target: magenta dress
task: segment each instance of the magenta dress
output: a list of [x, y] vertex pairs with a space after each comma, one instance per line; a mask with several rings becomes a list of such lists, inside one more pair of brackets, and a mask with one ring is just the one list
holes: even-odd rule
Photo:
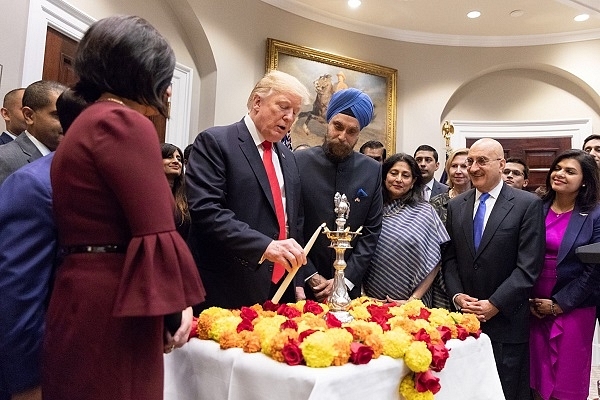
[[[550, 315], [540, 320], [532, 315], [531, 322], [530, 347], [530, 386], [539, 393], [544, 400], [552, 398], [564, 400], [584, 400], [588, 398], [592, 350], [592, 344], [595, 325], [595, 307], [573, 309], [575, 310], [554, 317]], [[572, 212], [557, 214], [549, 209], [545, 222], [546, 226], [546, 252], [543, 270], [532, 291], [532, 298], [550, 298], [557, 279], [556, 263], [558, 251], [569, 222]]]

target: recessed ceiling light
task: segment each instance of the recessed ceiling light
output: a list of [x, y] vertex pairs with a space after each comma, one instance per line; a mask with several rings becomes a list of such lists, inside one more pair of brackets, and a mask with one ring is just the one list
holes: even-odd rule
[[581, 14], [574, 17], [574, 21], [581, 22], [588, 20], [590, 16], [587, 14]]
[[348, 0], [348, 6], [352, 8], [356, 8], [360, 6], [361, 4], [361, 0]]
[[482, 12], [476, 11], [472, 11], [467, 14], [468, 19], [469, 18], [474, 19], [480, 17], [481, 13]]

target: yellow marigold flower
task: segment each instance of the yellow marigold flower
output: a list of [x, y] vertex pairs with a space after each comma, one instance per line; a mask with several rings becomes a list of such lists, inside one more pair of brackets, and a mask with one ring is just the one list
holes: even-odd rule
[[293, 319], [298, 323], [298, 332], [302, 332], [310, 329], [317, 330], [326, 330], [327, 326], [326, 322], [323, 318], [318, 316], [311, 313], [308, 313], [301, 316]]
[[228, 330], [224, 332], [220, 335], [219, 342], [221, 349], [227, 349], [231, 348], [242, 347], [244, 343], [242, 336], [235, 331]]
[[297, 340], [299, 334], [294, 330], [290, 329], [286, 329], [272, 336], [269, 344], [270, 354], [264, 353], [271, 356], [275, 360], [279, 362], [284, 362], [285, 359], [282, 353], [283, 348], [289, 341], [291, 339]]
[[236, 331], [238, 324], [243, 320], [238, 316], [231, 315], [216, 319], [212, 324], [208, 332], [209, 338], [219, 342], [221, 334], [227, 331]]
[[402, 380], [400, 384], [399, 391], [402, 396], [407, 400], [434, 400], [434, 396], [432, 392], [428, 390], [425, 392], [418, 392], [415, 387], [415, 383], [412, 374], [407, 374]]
[[405, 355], [406, 350], [413, 341], [413, 336], [401, 329], [394, 329], [383, 333], [383, 354], [384, 354], [393, 358], [401, 358]]
[[477, 318], [475, 314], [463, 314], [463, 319], [461, 324], [471, 333], [473, 333], [477, 332], [480, 328], [480, 322]]
[[424, 303], [420, 300], [414, 300], [408, 301], [408, 302], [401, 306], [400, 306], [402, 314], [408, 316], [416, 316], [420, 314], [420, 310], [425, 307]]
[[349, 310], [350, 315], [352, 315], [355, 319], [364, 320], [368, 320], [371, 316], [366, 306], [362, 305], [358, 305]]
[[454, 321], [455, 324], [461, 324], [463, 320], [464, 315], [467, 315], [459, 312], [452, 312], [451, 311], [450, 316]]
[[219, 318], [224, 316], [228, 316], [232, 315], [231, 311], [229, 310], [217, 307], [211, 307], [203, 311], [199, 316], [197, 323], [198, 325], [198, 338], [205, 340], [210, 338], [208, 333], [214, 321]]
[[379, 358], [379, 357], [383, 352], [383, 342], [382, 338], [383, 334], [376, 333], [372, 333], [372, 334], [367, 336], [364, 341], [363, 343], [366, 345], [370, 346], [374, 353], [372, 358], [374, 359]]
[[431, 352], [428, 349], [426, 343], [419, 341], [413, 341], [409, 346], [406, 351], [404, 356], [404, 360], [409, 369], [415, 372], [424, 372], [429, 369], [429, 365], [431, 364], [432, 358]]
[[257, 304], [252, 305], [250, 308], [254, 310], [258, 313], [262, 312], [263, 310], [262, 305], [261, 305], [257, 303]]
[[295, 307], [298, 311], [303, 312], [304, 306], [306, 304], [306, 300], [301, 300], [296, 303], [291, 305]]
[[345, 329], [339, 328], [333, 328], [328, 330], [324, 332], [334, 341], [335, 356], [331, 365], [337, 366], [342, 365], [348, 362], [351, 353], [350, 346], [353, 340], [352, 334]]
[[380, 303], [375, 301], [371, 298], [367, 296], [361, 296], [361, 297], [351, 300], [350, 304], [350, 308], [351, 308], [362, 305], [366, 306], [367, 305], [371, 304]]
[[403, 309], [399, 306], [393, 306], [395, 307], [390, 307], [388, 310], [389, 313], [395, 317], [396, 316], [403, 316]]
[[448, 310], [439, 308], [430, 309], [431, 313], [429, 317], [429, 323], [435, 327], [454, 324], [454, 321], [450, 314]]
[[335, 341], [324, 332], [315, 332], [304, 339], [300, 346], [304, 358], [308, 367], [327, 367], [331, 365], [336, 354], [334, 347]]
[[358, 337], [360, 341], [364, 341], [368, 336], [374, 333], [381, 335], [383, 334], [383, 330], [381, 326], [374, 322], [369, 322], [361, 320], [354, 320], [349, 323], [344, 325], [351, 328], [356, 336]]
[[392, 329], [401, 329], [407, 332], [412, 333], [418, 331], [415, 321], [405, 316], [396, 316], [387, 321]]
[[261, 351], [260, 337], [258, 333], [253, 331], [249, 331], [245, 330], [239, 334], [243, 341], [241, 346], [244, 352], [249, 353], [255, 353]]

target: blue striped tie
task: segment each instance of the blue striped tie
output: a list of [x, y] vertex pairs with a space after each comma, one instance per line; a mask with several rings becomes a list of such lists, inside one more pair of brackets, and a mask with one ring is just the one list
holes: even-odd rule
[[473, 222], [474, 242], [475, 250], [477, 251], [480, 243], [484, 228], [484, 221], [486, 210], [486, 206], [485, 202], [490, 195], [489, 193], [484, 193], [480, 196], [479, 201], [480, 203], [477, 209]]

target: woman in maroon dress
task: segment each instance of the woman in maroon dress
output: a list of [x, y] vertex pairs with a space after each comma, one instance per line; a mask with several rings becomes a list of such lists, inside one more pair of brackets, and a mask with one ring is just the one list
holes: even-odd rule
[[[163, 398], [163, 346], [172, 338], [165, 328], [165, 315], [178, 315], [183, 310], [204, 300], [204, 290], [188, 247], [175, 229], [173, 214], [174, 202], [162, 168], [160, 148], [157, 133], [147, 116], [157, 113], [166, 114], [165, 101], [175, 65], [174, 54], [167, 42], [149, 23], [138, 17], [117, 16], [104, 19], [93, 24], [82, 39], [76, 54], [75, 70], [80, 79], [72, 90], [91, 104], [76, 118], [56, 153], [51, 170], [54, 211], [63, 260], [58, 270], [47, 316], [44, 343], [42, 388], [45, 400], [87, 399], [133, 399], [158, 400]], [[172, 344], [181, 343], [183, 334], [179, 329]]]

